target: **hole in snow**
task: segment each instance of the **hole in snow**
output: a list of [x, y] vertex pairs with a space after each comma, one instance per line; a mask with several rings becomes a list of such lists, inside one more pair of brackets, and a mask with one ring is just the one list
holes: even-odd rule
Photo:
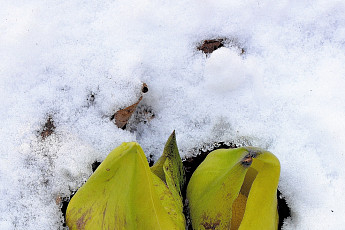
[[285, 219], [291, 217], [291, 211], [284, 197], [280, 191], [278, 189], [277, 194], [278, 202], [278, 206], [279, 220], [278, 229], [281, 229], [283, 225]]
[[92, 166], [92, 171], [95, 172], [95, 171], [101, 163], [102, 162], [96, 161], [92, 163], [91, 168]]
[[148, 91], [148, 87], [146, 83], [143, 83], [142, 89], [142, 93], [147, 93]]
[[95, 105], [95, 103], [96, 93], [94, 92], [90, 92], [87, 96], [87, 107], [91, 107], [91, 106]]
[[63, 223], [62, 227], [67, 227], [66, 220], [66, 213], [68, 204], [71, 198], [74, 196], [75, 192], [71, 192], [71, 195], [68, 197], [61, 197], [60, 208], [61, 211], [63, 216]]
[[153, 155], [151, 154], [150, 154], [148, 159], [147, 159], [150, 167], [154, 165]]

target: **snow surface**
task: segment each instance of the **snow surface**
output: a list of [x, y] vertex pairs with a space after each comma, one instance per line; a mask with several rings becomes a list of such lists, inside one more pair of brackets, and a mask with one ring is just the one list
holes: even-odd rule
[[[148, 156], [152, 154], [156, 160], [161, 153], [165, 142], [172, 131], [176, 130], [178, 145], [182, 156], [194, 155], [197, 149], [222, 141], [267, 148], [280, 159], [282, 170], [279, 188], [291, 209], [291, 218], [285, 222], [283, 229], [344, 229], [345, 201], [343, 194], [345, 187], [344, 147], [345, 139], [345, 2], [334, 0], [264, 1], [260, 0], [178, 1], [135, 0], [13, 1], [1, 0], [0, 13], [0, 96], [1, 100], [0, 121], [0, 214], [0, 229], [62, 229], [63, 218], [56, 201], [57, 197], [69, 196], [72, 190], [76, 189], [92, 174], [91, 165], [95, 160], [102, 161], [113, 148], [126, 141], [138, 141]], [[149, 90], [140, 104], [142, 110], [148, 109], [156, 116], [147, 123], [133, 121], [127, 130], [118, 129], [109, 118], [118, 110], [133, 104], [139, 99], [143, 82], [147, 83]], [[230, 42], [207, 57], [197, 49], [204, 39], [224, 38]], [[56, 129], [52, 135], [43, 140], [39, 134], [49, 115], [53, 118]], [[92, 93], [96, 97], [92, 104], [88, 99]], [[242, 56], [239, 51], [242, 47], [246, 51]]]

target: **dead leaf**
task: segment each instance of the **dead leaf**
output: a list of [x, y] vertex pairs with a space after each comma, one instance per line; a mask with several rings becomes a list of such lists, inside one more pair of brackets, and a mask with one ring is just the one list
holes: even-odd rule
[[143, 83], [142, 89], [142, 93], [147, 93], [148, 92], [148, 88], [146, 83]]
[[[120, 110], [115, 113], [111, 119], [115, 119], [115, 123], [119, 128], [124, 129], [126, 128], [126, 125], [134, 112], [135, 112], [137, 107], [141, 100], [142, 100], [143, 96], [141, 96], [136, 103], [132, 105]], [[141, 91], [143, 95], [144, 94], [148, 92], [148, 87], [146, 83], [143, 83]]]
[[219, 48], [224, 46], [223, 41], [224, 43], [224, 39], [213, 39], [211, 40], [205, 40], [202, 45], [198, 47], [198, 50], [202, 50], [205, 54], [209, 54], [213, 52], [215, 50]]
[[45, 124], [41, 133], [41, 136], [43, 140], [49, 136], [53, 133], [56, 127], [55, 128], [54, 122], [51, 116], [49, 116]]
[[143, 97], [141, 96], [138, 101], [134, 104], [130, 106], [120, 110], [116, 112], [114, 116], [115, 120], [115, 123], [119, 128], [124, 129], [125, 129], [127, 123], [130, 118], [134, 112], [136, 110], [137, 106], [142, 99]]
[[61, 196], [57, 196], [55, 200], [57, 205], [60, 205], [62, 201], [62, 200]]

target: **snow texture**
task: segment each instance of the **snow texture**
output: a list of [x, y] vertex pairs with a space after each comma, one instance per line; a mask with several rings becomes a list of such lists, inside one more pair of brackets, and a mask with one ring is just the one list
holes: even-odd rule
[[[126, 141], [138, 141], [148, 157], [151, 153], [154, 159], [158, 158], [170, 133], [176, 129], [178, 146], [182, 157], [196, 154], [199, 149], [221, 141], [266, 148], [279, 158], [282, 168], [279, 188], [291, 209], [291, 217], [283, 226], [283, 230], [326, 229], [344, 229], [345, 200], [342, 194], [345, 187], [345, 99], [345, 5], [344, 1], [331, 0], [269, 1], [256, 0], [236, 1], [232, 0], [206, 1], [105, 0], [45, 1], [2, 1], [0, 11], [0, 91], [1, 104], [0, 117], [0, 229], [62, 229], [62, 218], [58, 198], [71, 195], [92, 174], [91, 165], [94, 161], [102, 161], [113, 148]], [[155, 115], [153, 119], [144, 119], [145, 113], [137, 113], [126, 130], [118, 129], [110, 118], [116, 111], [133, 104], [139, 99], [143, 82], [147, 83], [149, 90], [139, 105], [140, 112], [148, 110]], [[205, 39], [226, 39], [227, 43], [207, 57], [197, 48]], [[40, 134], [49, 116], [53, 119], [56, 128], [50, 136], [43, 138]]]

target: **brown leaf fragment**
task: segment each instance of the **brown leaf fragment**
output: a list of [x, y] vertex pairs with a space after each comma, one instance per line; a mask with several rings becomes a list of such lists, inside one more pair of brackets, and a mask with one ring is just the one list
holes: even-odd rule
[[62, 201], [62, 200], [61, 196], [57, 196], [55, 200], [57, 205], [60, 205]]
[[142, 89], [142, 93], [147, 93], [148, 91], [148, 87], [146, 83], [143, 83]]
[[224, 39], [213, 39], [211, 40], [205, 40], [202, 45], [198, 47], [198, 50], [202, 50], [205, 54], [209, 54], [213, 52], [215, 50], [219, 48], [224, 46], [223, 41], [224, 43]]
[[246, 53], [246, 49], [244, 48], [240, 48], [240, 54], [243, 55]]
[[139, 104], [143, 97], [141, 96], [138, 101], [134, 104], [118, 111], [114, 114], [115, 123], [119, 128], [124, 129], [125, 129], [127, 123], [130, 118], [136, 109], [138, 104]]
[[45, 124], [41, 133], [41, 136], [43, 140], [49, 136], [53, 133], [56, 127], [55, 128], [54, 122], [51, 116], [49, 116]]

